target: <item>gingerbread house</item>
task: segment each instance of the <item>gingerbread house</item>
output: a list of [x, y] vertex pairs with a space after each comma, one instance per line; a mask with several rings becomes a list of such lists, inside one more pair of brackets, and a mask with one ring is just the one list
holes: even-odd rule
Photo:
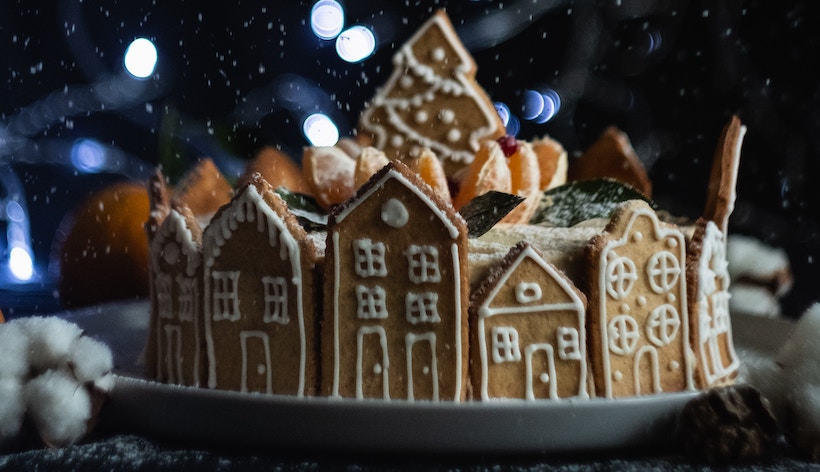
[[473, 384], [473, 392], [483, 400], [506, 398], [528, 399], [556, 399], [573, 397], [588, 398], [585, 324], [586, 298], [564, 274], [543, 259], [539, 251], [525, 241], [512, 248], [495, 273], [489, 277], [473, 295], [471, 302], [471, 377]]
[[203, 233], [204, 287], [204, 319], [208, 361], [208, 387], [215, 388], [303, 396], [315, 393], [317, 361], [316, 352], [317, 320], [315, 316], [314, 272], [316, 262], [315, 247], [284, 202], [264, 179], [256, 175], [214, 217]]
[[322, 331], [322, 377], [324, 394], [337, 397], [422, 400], [462, 400], [466, 396], [468, 340], [467, 230], [465, 222], [450, 206], [437, 198], [427, 184], [400, 162], [392, 162], [375, 175], [349, 200], [335, 209], [328, 221], [324, 277], [325, 292]]
[[589, 292], [590, 316], [588, 339], [596, 384], [596, 395], [608, 398], [688, 390], [694, 388], [689, 342], [689, 327], [685, 273], [686, 249], [684, 235], [677, 227], [659, 222], [657, 215], [645, 201], [635, 200], [626, 203], [614, 213], [603, 234], [593, 238], [588, 247], [590, 266]]
[[152, 326], [156, 359], [156, 378], [169, 383], [198, 386], [202, 377], [204, 362], [202, 355], [203, 332], [201, 310], [202, 277], [201, 256], [201, 230], [193, 215], [185, 205], [170, 211], [159, 225], [151, 242], [152, 291], [156, 307], [156, 318]]
[[733, 345], [729, 307], [729, 288], [730, 282], [726, 252], [726, 239], [715, 223], [704, 219], [699, 219], [693, 236], [689, 244], [687, 260], [687, 273], [689, 281], [689, 304], [691, 315], [691, 334], [696, 363], [695, 368], [696, 379], [699, 388], [705, 388], [732, 383], [738, 374], [740, 362]]

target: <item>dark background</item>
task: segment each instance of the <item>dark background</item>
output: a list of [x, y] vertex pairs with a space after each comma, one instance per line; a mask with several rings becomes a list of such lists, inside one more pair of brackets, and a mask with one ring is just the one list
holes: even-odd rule
[[[306, 142], [300, 126], [305, 115], [320, 110], [335, 119], [343, 136], [351, 134], [364, 103], [390, 75], [392, 53], [436, 9], [444, 6], [479, 67], [477, 79], [494, 101], [504, 102], [520, 118], [524, 91], [554, 89], [562, 99], [560, 111], [543, 125], [521, 119], [520, 139], [550, 134], [576, 156], [610, 124], [625, 130], [653, 179], [656, 202], [674, 213], [696, 218], [704, 205], [708, 175], [719, 132], [733, 113], [747, 126], [738, 185], [738, 199], [729, 230], [754, 236], [788, 251], [797, 282], [782, 306], [784, 313], [797, 317], [816, 297], [820, 248], [817, 182], [820, 147], [820, 54], [820, 16], [815, 2], [606, 0], [578, 1], [344, 2], [347, 26], [362, 23], [375, 31], [378, 47], [372, 57], [352, 65], [337, 57], [333, 42], [317, 39], [309, 29], [310, 2], [171, 2], [74, 0], [51, 2], [22, 0], [0, 2], [0, 166], [12, 166], [26, 190], [36, 264], [43, 275], [33, 289], [49, 291], [55, 269], [48, 264], [59, 222], [84, 195], [116, 179], [144, 179], [159, 161], [172, 173], [201, 156], [212, 156], [226, 175], [233, 177], [260, 146], [273, 143], [297, 158]], [[147, 37], [156, 44], [160, 54], [157, 72], [147, 81], [131, 80], [122, 70], [122, 55], [135, 37]], [[107, 168], [89, 174], [71, 166], [71, 147], [81, 139], [93, 139], [115, 157]], [[26, 305], [21, 295], [5, 296], [3, 310], [48, 310], [49, 304]]]

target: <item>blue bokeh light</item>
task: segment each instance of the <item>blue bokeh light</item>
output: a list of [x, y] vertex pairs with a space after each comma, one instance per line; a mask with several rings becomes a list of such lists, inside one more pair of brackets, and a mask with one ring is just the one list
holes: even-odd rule
[[343, 7], [336, 0], [320, 0], [312, 7], [310, 19], [311, 28], [314, 34], [321, 39], [325, 40], [329, 40], [337, 37], [343, 28], [345, 15]]
[[140, 79], [144, 79], [150, 77], [153, 73], [157, 64], [158, 58], [157, 50], [154, 44], [149, 40], [145, 38], [137, 38], [130, 44], [126, 50], [124, 58], [124, 64], [126, 71], [134, 77]]

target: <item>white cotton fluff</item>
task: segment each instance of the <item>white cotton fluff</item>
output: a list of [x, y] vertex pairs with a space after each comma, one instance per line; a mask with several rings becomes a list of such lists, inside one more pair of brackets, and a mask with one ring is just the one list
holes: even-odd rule
[[22, 424], [25, 411], [25, 406], [22, 393], [22, 386], [18, 378], [0, 378], [0, 449], [5, 444], [17, 436]]
[[77, 325], [56, 317], [29, 317], [15, 320], [20, 326], [29, 339], [29, 359], [32, 369], [39, 371], [51, 368], [64, 368], [74, 343], [81, 336], [82, 331]]
[[113, 355], [108, 346], [90, 337], [81, 336], [74, 344], [69, 354], [68, 363], [77, 381], [82, 384], [91, 383], [97, 388], [105, 392], [110, 391], [113, 386], [114, 380], [112, 372], [113, 366]]
[[19, 380], [28, 374], [29, 370], [29, 361], [28, 357], [29, 347], [28, 337], [16, 322], [7, 322], [0, 325], [0, 380], [8, 378], [12, 378]]
[[88, 422], [91, 416], [91, 399], [87, 390], [77, 383], [71, 374], [61, 371], [49, 371], [29, 381], [24, 388], [25, 403], [29, 413], [43, 441], [51, 447], [63, 447], [73, 444], [83, 437], [86, 432]]
[[783, 367], [784, 380], [793, 386], [808, 384], [820, 387], [820, 303], [814, 303], [801, 317], [794, 325], [789, 337], [786, 341], [776, 357], [777, 363]]

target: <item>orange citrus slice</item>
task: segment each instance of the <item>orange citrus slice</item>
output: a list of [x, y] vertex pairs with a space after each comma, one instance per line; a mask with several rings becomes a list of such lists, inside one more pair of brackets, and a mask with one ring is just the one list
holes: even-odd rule
[[501, 220], [506, 223], [527, 223], [537, 208], [540, 198], [540, 171], [536, 154], [529, 143], [522, 141], [517, 141], [516, 149], [509, 155], [507, 164], [509, 168], [511, 179], [511, 193], [525, 198], [525, 200]]
[[499, 143], [493, 140], [482, 142], [472, 163], [468, 165], [462, 178], [459, 183], [459, 189], [453, 203], [457, 210], [474, 198], [492, 190], [509, 193], [511, 192], [511, 176], [506, 157]]
[[244, 172], [237, 181], [237, 187], [241, 187], [250, 181], [251, 176], [258, 172], [273, 188], [284, 187], [294, 192], [309, 194], [310, 189], [301, 170], [297, 164], [291, 157], [271, 146], [266, 146], [257, 153], [253, 160], [247, 164]]
[[364, 147], [356, 160], [354, 175], [354, 187], [357, 189], [366, 182], [377, 172], [390, 162], [383, 152], [373, 147]]
[[311, 193], [319, 205], [329, 210], [332, 206], [343, 202], [352, 196], [355, 190], [354, 181], [354, 176], [356, 161], [338, 147], [307, 147], [304, 151], [302, 163], [304, 176]]
[[537, 157], [537, 160], [540, 171], [540, 189], [543, 191], [551, 189], [566, 183], [568, 162], [567, 153], [563, 146], [557, 141], [547, 136], [545, 136], [532, 142], [532, 147]]
[[419, 175], [423, 181], [431, 186], [435, 194], [439, 195], [444, 201], [451, 202], [452, 200], [445, 172], [441, 162], [432, 150], [428, 148], [424, 148], [418, 156], [408, 159], [405, 163], [408, 167]]

